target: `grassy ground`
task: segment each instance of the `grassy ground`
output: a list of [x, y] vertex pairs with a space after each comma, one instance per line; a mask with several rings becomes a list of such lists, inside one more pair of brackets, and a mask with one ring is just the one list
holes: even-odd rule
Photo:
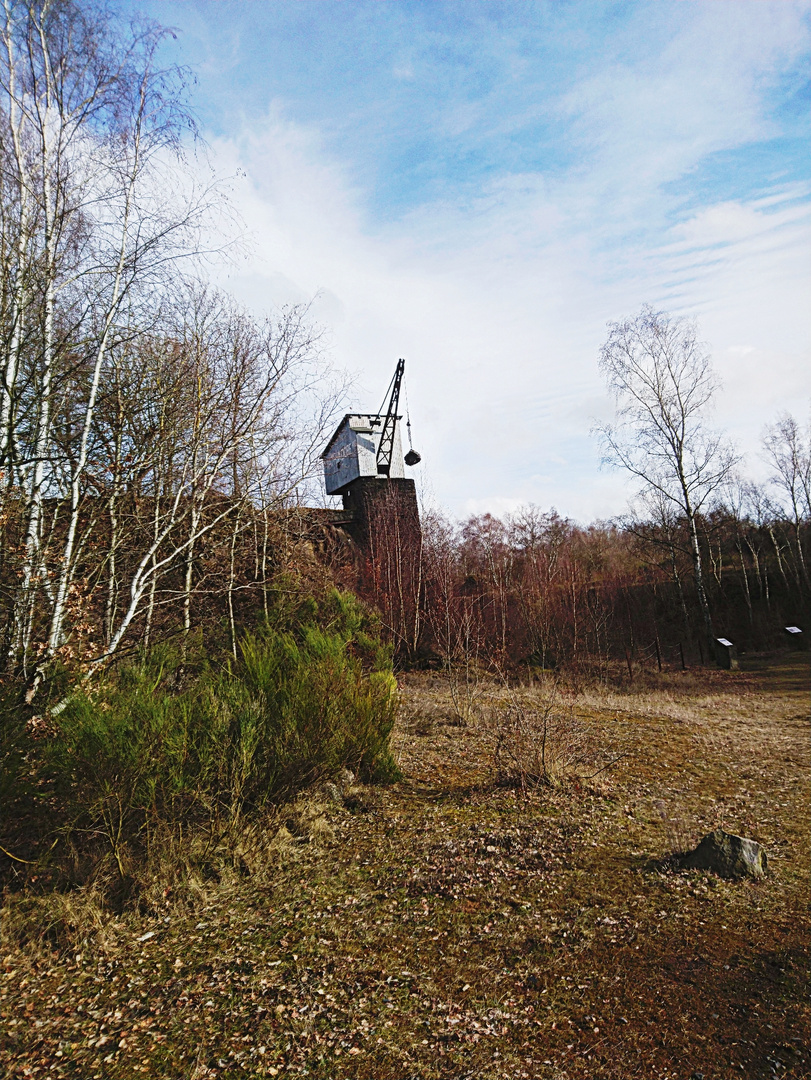
[[[390, 788], [349, 788], [343, 801], [310, 798], [285, 812], [269, 833], [248, 837], [238, 867], [198, 886], [193, 905], [168, 891], [161, 909], [109, 919], [92, 935], [21, 944], [9, 916], [0, 971], [0, 1069], [8, 1077], [155, 1078], [304, 1075], [381, 1080], [416, 1078], [694, 1078], [811, 1076], [811, 1011], [808, 1000], [809, 672], [807, 658], [795, 656], [754, 661], [746, 671], [664, 675], [621, 691], [559, 694], [547, 758], [558, 774], [554, 784], [523, 791], [494, 783], [494, 755], [509, 707], [526, 717], [547, 692], [531, 688], [511, 697], [492, 685], [475, 688], [471, 720], [461, 726], [448, 683], [428, 676], [407, 676], [396, 743], [404, 780]], [[670, 872], [660, 860], [719, 825], [765, 844], [771, 873], [763, 883], [723, 881], [709, 874]], [[75, 898], [63, 924], [88, 918]]]

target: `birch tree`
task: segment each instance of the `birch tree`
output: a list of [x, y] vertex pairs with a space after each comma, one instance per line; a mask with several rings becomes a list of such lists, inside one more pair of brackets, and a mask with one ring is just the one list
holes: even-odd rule
[[638, 482], [640, 495], [665, 510], [669, 507], [686, 522], [696, 592], [706, 640], [712, 656], [714, 632], [706, 586], [698, 528], [698, 517], [709, 508], [718, 490], [732, 474], [738, 459], [723, 436], [709, 427], [708, 414], [719, 385], [705, 346], [699, 341], [695, 323], [645, 306], [635, 318], [609, 324], [609, 334], [600, 351], [600, 367], [616, 403], [616, 422], [598, 427], [606, 462], [627, 471]]
[[772, 483], [788, 506], [794, 537], [794, 550], [798, 571], [798, 584], [806, 590], [811, 589], [811, 584], [803, 542], [803, 525], [811, 522], [811, 421], [803, 428], [791, 414], [786, 413], [766, 429], [763, 440], [765, 454], [773, 470]]

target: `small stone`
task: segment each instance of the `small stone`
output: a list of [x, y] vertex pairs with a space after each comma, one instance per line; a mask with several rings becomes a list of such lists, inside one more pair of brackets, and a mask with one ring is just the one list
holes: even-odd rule
[[702, 839], [696, 848], [678, 859], [678, 864], [681, 868], [688, 869], [710, 870], [725, 878], [750, 877], [756, 879], [762, 879], [767, 871], [767, 857], [761, 845], [755, 841], [728, 833], [721, 829], [717, 829]]
[[341, 804], [343, 801], [343, 796], [338, 786], [332, 782], [326, 782], [323, 786], [323, 795], [328, 801], [337, 804]]

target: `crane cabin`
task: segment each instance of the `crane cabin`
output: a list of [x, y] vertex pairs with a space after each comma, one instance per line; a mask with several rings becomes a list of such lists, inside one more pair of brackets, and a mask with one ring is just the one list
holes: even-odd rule
[[401, 417], [397, 412], [405, 362], [400, 358], [391, 384], [387, 412], [346, 414], [322, 454], [326, 492], [330, 495], [345, 495], [350, 485], [361, 478], [405, 480], [405, 466], [419, 463], [420, 457], [413, 449], [403, 454], [400, 426]]
[[405, 478], [404, 460], [400, 430], [400, 416], [394, 416], [389, 461], [379, 459], [383, 434], [384, 417], [378, 414], [348, 414], [344, 417], [322, 455], [326, 491], [328, 495], [342, 495], [350, 483], [361, 477], [382, 478]]

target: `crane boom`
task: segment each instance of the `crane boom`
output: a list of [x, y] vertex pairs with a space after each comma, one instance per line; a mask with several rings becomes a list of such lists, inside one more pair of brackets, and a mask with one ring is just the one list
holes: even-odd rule
[[376, 456], [377, 472], [389, 477], [391, 467], [397, 419], [397, 411], [399, 403], [400, 390], [404, 372], [405, 360], [401, 358], [398, 361], [396, 370], [392, 382], [392, 388], [388, 406], [381, 433], [381, 437]]

